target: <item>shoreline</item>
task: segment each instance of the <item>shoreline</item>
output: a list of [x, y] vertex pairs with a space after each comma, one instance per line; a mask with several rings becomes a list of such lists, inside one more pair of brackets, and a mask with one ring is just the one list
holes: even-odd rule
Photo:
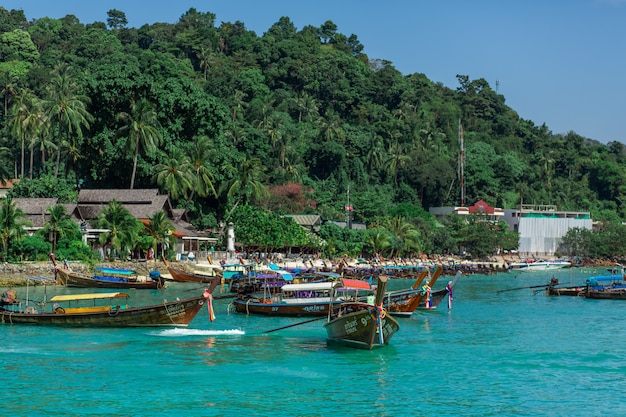
[[[508, 267], [510, 263], [519, 261], [519, 257], [501, 256], [493, 257], [488, 261], [462, 260], [457, 257], [450, 257], [436, 256], [425, 261], [407, 260], [386, 261], [377, 263], [370, 263], [360, 259], [346, 258], [307, 260], [294, 260], [282, 259], [275, 262], [277, 266], [288, 269], [303, 269], [314, 268], [330, 270], [335, 270], [344, 262], [344, 268], [391, 267], [426, 267], [433, 268], [440, 265], [444, 267], [444, 275], [453, 275], [459, 270], [468, 274], [478, 273], [483, 274], [504, 273], [509, 271]], [[48, 261], [28, 262], [17, 264], [0, 263], [0, 287], [26, 286], [29, 277], [54, 279], [54, 266]], [[148, 275], [150, 271], [157, 270], [162, 274], [169, 274], [163, 262], [155, 260], [136, 260], [125, 262], [103, 262], [97, 265], [115, 268], [132, 269], [137, 271], [141, 275]], [[615, 260], [601, 259], [585, 259], [582, 268], [610, 267], [620, 263]], [[183, 260], [169, 262], [174, 267], [191, 271], [197, 266], [207, 265], [207, 263]], [[89, 265], [80, 262], [70, 261], [68, 266], [75, 271], [85, 273], [91, 273]], [[234, 265], [242, 263], [239, 258], [226, 259], [226, 264]], [[45, 285], [40, 281], [29, 280], [32, 285]], [[246, 260], [245, 264], [255, 263], [255, 260]], [[260, 268], [268, 264], [259, 263]]]

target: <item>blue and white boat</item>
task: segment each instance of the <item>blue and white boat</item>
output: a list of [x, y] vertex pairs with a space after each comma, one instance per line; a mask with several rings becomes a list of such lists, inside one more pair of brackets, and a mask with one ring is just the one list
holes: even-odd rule
[[543, 260], [525, 259], [518, 262], [514, 262], [509, 265], [509, 270], [514, 271], [535, 271], [556, 270], [571, 267], [571, 262], [563, 260]]

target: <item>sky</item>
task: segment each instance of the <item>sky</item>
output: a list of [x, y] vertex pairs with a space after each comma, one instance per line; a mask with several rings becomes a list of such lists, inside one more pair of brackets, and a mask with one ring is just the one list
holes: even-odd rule
[[385, 59], [403, 74], [423, 73], [431, 80], [453, 89], [459, 86], [457, 75], [466, 75], [472, 80], [484, 78], [494, 90], [504, 96], [506, 104], [524, 118], [539, 126], [545, 124], [555, 134], [575, 133], [605, 143], [615, 141], [626, 142], [626, 0], [314, 0], [74, 0], [0, 0], [0, 5], [6, 9], [23, 9], [28, 20], [44, 17], [59, 18], [72, 13], [83, 23], [106, 22], [108, 9], [117, 9], [125, 12], [130, 28], [158, 22], [176, 23], [189, 8], [216, 14], [216, 24], [239, 21], [260, 36], [283, 16], [288, 17], [299, 30], [308, 25], [318, 27], [330, 19], [337, 27], [337, 31], [347, 36], [356, 35], [370, 59]]

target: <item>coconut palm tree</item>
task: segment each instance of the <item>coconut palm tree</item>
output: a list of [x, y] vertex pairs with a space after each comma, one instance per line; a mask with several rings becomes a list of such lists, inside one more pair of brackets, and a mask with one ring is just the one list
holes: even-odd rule
[[[122, 256], [123, 253], [126, 253], [133, 249], [133, 245], [136, 241], [143, 224], [136, 219], [123, 205], [115, 200], [109, 202], [109, 206], [101, 212], [96, 221], [96, 227], [109, 230], [105, 233], [100, 234], [100, 242], [103, 246], [106, 255], [109, 246]], [[111, 256], [116, 255], [112, 251]]]
[[155, 173], [152, 178], [160, 187], [168, 191], [171, 197], [176, 200], [182, 197], [186, 197], [188, 191], [192, 189], [193, 185], [193, 180], [191, 174], [187, 168], [190, 164], [189, 160], [180, 149], [177, 148], [168, 153], [163, 153], [164, 162], [159, 163], [154, 167]]
[[411, 157], [407, 154], [407, 150], [401, 143], [395, 143], [390, 145], [387, 153], [387, 157], [384, 163], [384, 166], [388, 174], [394, 178], [394, 183], [398, 184], [397, 183], [397, 179], [399, 172], [411, 162]]
[[21, 154], [20, 175], [24, 178], [25, 164], [25, 152], [26, 138], [33, 136], [39, 125], [41, 120], [40, 101], [30, 89], [23, 89], [17, 97], [17, 100], [10, 109], [9, 120], [12, 135], [21, 143]]
[[11, 74], [7, 71], [2, 72], [2, 78], [0, 81], [0, 93], [3, 97], [4, 105], [4, 110], [3, 115], [6, 119], [8, 113], [9, 99], [11, 95], [15, 96], [17, 93], [17, 84], [20, 79], [16, 76]]
[[2, 243], [3, 257], [6, 262], [8, 255], [9, 244], [12, 238], [18, 240], [22, 238], [25, 232], [24, 227], [30, 225], [30, 222], [26, 219], [26, 215], [21, 209], [17, 208], [15, 203], [10, 195], [0, 201], [0, 239]]
[[134, 188], [137, 164], [140, 146], [147, 152], [155, 152], [162, 139], [162, 136], [159, 130], [159, 124], [155, 107], [152, 103], [145, 99], [141, 99], [137, 102], [131, 104], [130, 113], [122, 112], [118, 114], [118, 120], [123, 123], [118, 132], [122, 134], [126, 134], [129, 140], [129, 150], [133, 155], [133, 166], [130, 185], [130, 189]]
[[215, 178], [210, 168], [210, 161], [215, 158], [216, 153], [213, 142], [206, 136], [197, 136], [195, 140], [193, 147], [190, 152], [186, 162], [183, 166], [183, 169], [188, 171], [191, 175], [192, 181], [191, 193], [189, 200], [193, 199], [194, 192], [201, 197], [205, 197], [211, 194], [216, 197], [217, 195], [213, 182]]
[[58, 177], [62, 144], [64, 139], [71, 143], [71, 136], [75, 135], [80, 140], [83, 136], [83, 128], [89, 129], [93, 116], [87, 111], [87, 106], [91, 100], [86, 96], [81, 94], [81, 89], [78, 83], [72, 78], [71, 67], [63, 64], [56, 67], [54, 71], [55, 75], [48, 87], [48, 95], [43, 104], [43, 108], [48, 117], [48, 122], [55, 128], [58, 135], [55, 177]]
[[50, 215], [41, 232], [46, 236], [50, 236], [52, 241], [52, 252], [55, 252], [58, 239], [69, 234], [75, 230], [75, 225], [66, 211], [65, 207], [62, 205], [56, 205], [54, 206], [48, 207], [47, 211]]
[[372, 247], [372, 252], [380, 254], [392, 247], [392, 239], [390, 235], [386, 230], [382, 229], [373, 230], [368, 234], [368, 238], [367, 243]]
[[264, 167], [260, 159], [255, 157], [250, 158], [244, 157], [237, 169], [231, 165], [228, 165], [224, 168], [236, 174], [230, 180], [223, 183], [221, 191], [226, 193], [229, 199], [235, 198], [235, 203], [227, 219], [237, 206], [241, 203], [246, 204], [250, 201], [258, 201], [269, 196], [269, 192], [261, 181], [264, 174]]
[[293, 99], [293, 101], [298, 112], [298, 122], [302, 122], [303, 119], [309, 121], [319, 114], [319, 106], [316, 100], [306, 92], [303, 92]]
[[163, 257], [165, 249], [174, 243], [174, 237], [171, 232], [174, 228], [174, 226], [163, 210], [157, 212], [151, 217], [149, 217], [149, 221], [146, 227], [146, 231], [149, 236], [151, 241], [150, 244], [156, 254], [160, 247], [160, 256]]

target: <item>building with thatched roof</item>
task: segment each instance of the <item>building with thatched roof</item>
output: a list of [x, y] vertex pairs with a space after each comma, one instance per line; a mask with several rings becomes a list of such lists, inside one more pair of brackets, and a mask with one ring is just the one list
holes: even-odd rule
[[[178, 238], [176, 253], [183, 253], [197, 249], [199, 242], [213, 242], [217, 240], [208, 237], [208, 233], [196, 231], [193, 226], [189, 223], [184, 209], [173, 209], [168, 194], [160, 194], [158, 189], [80, 189], [77, 204], [64, 204], [71, 219], [81, 225], [85, 243], [97, 241], [99, 233], [106, 232], [95, 228], [95, 221], [102, 211], [106, 209], [111, 201], [116, 201], [129, 211], [138, 220], [147, 225], [150, 218], [160, 211], [164, 211], [176, 229], [171, 232]], [[50, 216], [47, 209], [58, 204], [58, 198], [14, 198], [15, 205], [26, 214], [28, 221], [33, 225], [28, 227], [29, 232], [33, 232], [44, 227]]]

